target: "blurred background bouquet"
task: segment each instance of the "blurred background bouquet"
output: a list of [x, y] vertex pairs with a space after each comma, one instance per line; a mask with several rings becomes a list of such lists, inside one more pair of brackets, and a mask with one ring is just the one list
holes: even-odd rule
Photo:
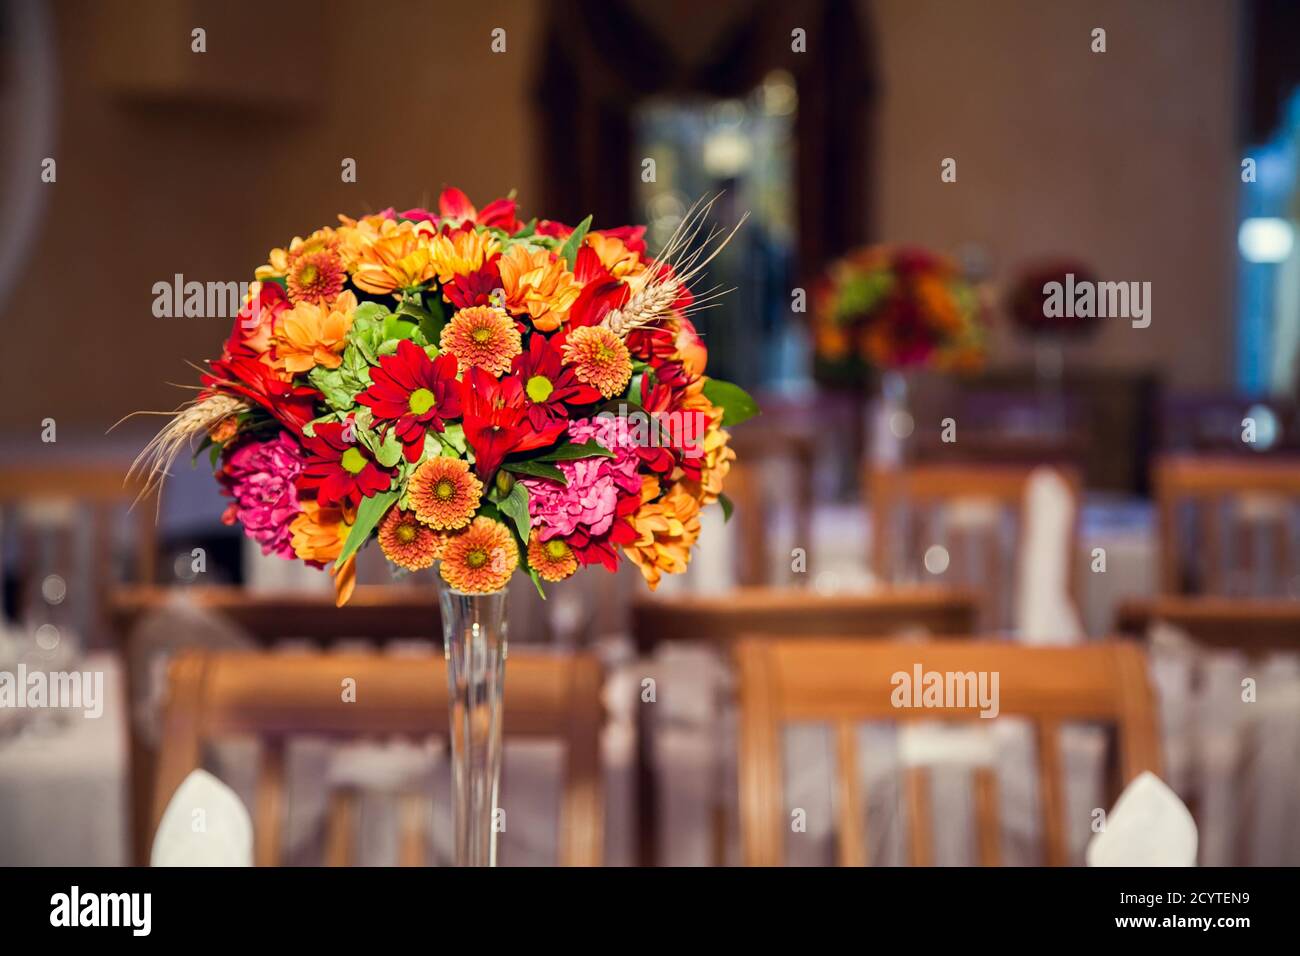
[[876, 244], [856, 251], [831, 264], [816, 292], [814, 307], [814, 342], [818, 379], [833, 385], [871, 385], [875, 371], [973, 371], [982, 367], [984, 359], [984, 312], [976, 288], [964, 279], [954, 261], [922, 248]]

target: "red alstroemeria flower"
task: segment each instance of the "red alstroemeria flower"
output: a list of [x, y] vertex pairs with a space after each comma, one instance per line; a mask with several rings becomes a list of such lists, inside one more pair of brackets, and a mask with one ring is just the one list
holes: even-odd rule
[[587, 405], [600, 401], [601, 395], [598, 389], [580, 382], [572, 368], [564, 365], [559, 348], [541, 334], [536, 332], [530, 337], [528, 350], [514, 357], [512, 371], [522, 383], [528, 419], [532, 427], [540, 431], [567, 418], [567, 406]]
[[275, 331], [279, 314], [292, 306], [285, 291], [277, 282], [265, 281], [261, 285], [257, 299], [245, 303], [239, 313], [223, 351], [223, 360], [233, 356], [256, 357], [268, 350]]
[[490, 477], [508, 454], [540, 448], [554, 443], [566, 431], [567, 423], [562, 419], [536, 430], [529, 420], [527, 402], [522, 381], [519, 376], [511, 374], [498, 380], [478, 367], [471, 367], [465, 372], [461, 385], [464, 432], [468, 443], [475, 453], [475, 469], [483, 479]]
[[446, 299], [458, 309], [492, 304], [491, 298], [494, 291], [503, 287], [497, 263], [501, 253], [494, 253], [478, 271], [464, 275], [457, 275], [442, 287], [442, 292]]
[[547, 219], [541, 219], [536, 223], [535, 230], [537, 235], [563, 239], [572, 234], [574, 227], [561, 222]]
[[443, 191], [439, 198], [439, 214], [441, 223], [457, 224], [465, 221], [478, 225], [499, 228], [510, 234], [518, 232], [524, 225], [516, 217], [517, 204], [511, 199], [496, 199], [479, 212], [464, 192], [454, 187]]
[[594, 249], [584, 244], [576, 255], [574, 275], [583, 285], [582, 290], [569, 311], [567, 327], [572, 328], [598, 324], [611, 309], [620, 307], [625, 303], [630, 291], [626, 284], [615, 278], [601, 263]]
[[379, 465], [365, 446], [355, 440], [350, 427], [345, 429], [345, 423], [330, 422], [314, 425], [314, 436], [302, 436], [302, 443], [309, 455], [297, 482], [299, 491], [316, 491], [317, 501], [323, 506], [338, 506], [344, 504], [355, 509], [363, 498], [388, 490], [392, 482], [393, 470]]
[[242, 398], [261, 406], [299, 437], [304, 425], [316, 417], [316, 402], [323, 397], [316, 389], [284, 381], [270, 368], [255, 357], [240, 354], [210, 363], [210, 371], [201, 376], [202, 383], [209, 389]]
[[621, 240], [626, 248], [631, 252], [644, 255], [647, 248], [644, 238], [646, 230], [646, 225], [626, 226], [594, 231], [598, 234]]
[[376, 423], [391, 426], [402, 444], [406, 460], [413, 463], [421, 458], [428, 429], [443, 432], [445, 419], [458, 417], [461, 413], [461, 397], [456, 377], [458, 366], [455, 356], [447, 353], [431, 360], [424, 350], [408, 340], [401, 340], [395, 353], [379, 357], [379, 367], [371, 370], [371, 386], [357, 396], [357, 402], [372, 409]]
[[410, 220], [416, 222], [427, 222], [431, 224], [436, 224], [436, 218], [431, 212], [426, 209], [416, 207], [396, 214], [398, 218]]

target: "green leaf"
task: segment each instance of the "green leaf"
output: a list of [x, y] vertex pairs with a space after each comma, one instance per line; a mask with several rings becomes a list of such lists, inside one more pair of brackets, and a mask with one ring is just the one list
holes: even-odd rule
[[443, 444], [453, 450], [459, 455], [465, 455], [467, 448], [467, 443], [464, 433], [463, 423], [458, 423], [447, 424], [442, 432], [436, 433]]
[[340, 369], [327, 369], [318, 365], [312, 369], [308, 376], [309, 381], [322, 393], [330, 407], [339, 411], [346, 410], [354, 404], [353, 399], [355, 394], [344, 381], [344, 372]]
[[586, 442], [579, 444], [569, 442], [560, 446], [548, 454], [537, 457], [536, 461], [545, 462], [566, 461], [599, 456], [606, 457], [615, 457], [614, 452], [604, 447], [591, 438]]
[[422, 305], [420, 301], [409, 299], [405, 300], [398, 309], [399, 314], [415, 321], [427, 344], [437, 345], [446, 317], [440, 293], [430, 293], [428, 302]]
[[719, 494], [718, 501], [722, 508], [724, 519], [724, 523], [729, 521], [734, 511], [734, 505], [730, 498], [724, 494]]
[[370, 497], [363, 498], [358, 509], [356, 520], [335, 564], [336, 569], [340, 566], [363, 545], [379, 522], [398, 497], [399, 491], [389, 490]]
[[531, 520], [528, 507], [529, 497], [527, 488], [522, 483], [515, 483], [509, 494], [498, 503], [498, 509], [513, 523], [515, 531], [525, 546], [529, 539]]
[[383, 331], [384, 341], [410, 339], [419, 327], [420, 315], [424, 310], [413, 306], [408, 302], [402, 305], [398, 313], [385, 316]]
[[755, 401], [745, 390], [734, 384], [717, 379], [707, 379], [703, 387], [703, 394], [713, 404], [722, 408], [724, 412], [722, 423], [725, 428], [738, 424], [760, 413]]
[[385, 468], [393, 468], [402, 459], [403, 445], [391, 428], [382, 438], [376, 442], [373, 449], [377, 462]]
[[283, 289], [287, 290], [287, 277], [283, 276], [276, 276], [274, 277], [269, 277], [260, 281], [263, 281], [278, 285]]
[[518, 462], [507, 462], [502, 465], [502, 470], [517, 474], [523, 474], [533, 477], [555, 481], [562, 485], [567, 486], [567, 479], [562, 471], [555, 466], [542, 461], [522, 461]]
[[560, 256], [564, 258], [571, 272], [575, 267], [577, 254], [583, 242], [592, 222], [592, 216], [588, 215], [574, 230], [559, 250]]

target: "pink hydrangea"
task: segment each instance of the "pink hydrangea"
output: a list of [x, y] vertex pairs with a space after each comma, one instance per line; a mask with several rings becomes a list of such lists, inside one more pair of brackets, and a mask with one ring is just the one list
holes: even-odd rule
[[225, 524], [241, 523], [247, 534], [261, 545], [264, 553], [290, 559], [295, 557], [291, 544], [290, 522], [300, 511], [295, 482], [302, 469], [304, 457], [300, 445], [286, 432], [280, 432], [274, 440], [243, 443], [230, 455], [219, 477], [226, 493], [233, 499], [221, 517]]
[[558, 462], [557, 467], [566, 475], [567, 485], [543, 479], [529, 478], [521, 479], [529, 492], [529, 506], [532, 527], [538, 528], [541, 540], [578, 535], [579, 542], [601, 538], [609, 532], [616, 516], [619, 502], [629, 496], [639, 496], [642, 482], [638, 471], [639, 457], [631, 437], [614, 415], [571, 421], [568, 426], [568, 438], [575, 443], [584, 443], [592, 439], [616, 454], [612, 458], [601, 456]]

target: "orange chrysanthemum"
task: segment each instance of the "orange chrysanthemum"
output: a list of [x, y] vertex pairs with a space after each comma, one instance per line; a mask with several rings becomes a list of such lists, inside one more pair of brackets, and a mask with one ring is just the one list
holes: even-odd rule
[[498, 378], [510, 370], [512, 360], [523, 351], [521, 336], [515, 324], [503, 310], [488, 306], [473, 306], [457, 311], [441, 332], [440, 347], [455, 356], [462, 367], [478, 367]]
[[416, 571], [430, 567], [443, 551], [446, 539], [444, 535], [421, 522], [415, 512], [393, 507], [379, 525], [378, 539], [382, 553], [395, 564], [410, 571]]
[[296, 555], [303, 560], [324, 564], [336, 561], [354, 522], [344, 509], [333, 507], [321, 507], [314, 499], [305, 499], [300, 502], [302, 511], [290, 522], [291, 545]]
[[277, 248], [272, 250], [268, 258], [268, 264], [258, 267], [255, 271], [255, 278], [262, 280], [285, 277], [290, 273], [299, 259], [324, 251], [333, 251], [339, 246], [339, 236], [334, 230], [327, 227], [315, 231], [308, 238], [295, 237], [287, 248]]
[[646, 267], [638, 253], [628, 249], [625, 243], [619, 237], [590, 232], [586, 240], [596, 254], [602, 265], [617, 279], [629, 280], [646, 271]]
[[307, 372], [316, 365], [336, 369], [342, 362], [341, 354], [346, 346], [346, 336], [351, 327], [357, 304], [356, 295], [348, 291], [341, 293], [330, 305], [301, 301], [282, 315], [277, 331], [272, 366], [293, 373]]
[[499, 248], [499, 243], [492, 233], [485, 231], [481, 232], [471, 229], [453, 230], [450, 234], [440, 234], [431, 239], [430, 248], [433, 265], [440, 283], [445, 284], [457, 276], [464, 276], [478, 271], [483, 265]]
[[577, 557], [567, 543], [557, 538], [544, 542], [534, 534], [530, 540], [527, 553], [528, 563], [544, 581], [556, 582], [566, 579], [575, 573], [578, 567]]
[[518, 565], [518, 547], [509, 529], [502, 523], [486, 517], [477, 517], [464, 532], [451, 536], [447, 541], [440, 564], [440, 572], [445, 581], [458, 591], [469, 593], [488, 593], [503, 590]]
[[735, 452], [729, 445], [730, 433], [722, 427], [723, 409], [714, 405], [699, 391], [687, 395], [683, 403], [683, 411], [702, 411], [707, 417], [707, 423], [700, 445], [700, 450], [703, 457], [699, 481], [683, 480], [682, 485], [694, 495], [702, 506], [714, 503], [723, 491], [723, 483], [736, 456]]
[[293, 302], [307, 301], [319, 304], [332, 299], [343, 291], [346, 277], [342, 261], [335, 251], [324, 249], [296, 257], [286, 273], [286, 288], [289, 299]]
[[409, 502], [419, 521], [436, 530], [454, 530], [467, 526], [479, 505], [483, 487], [481, 481], [470, 471], [468, 462], [461, 459], [440, 456], [428, 459], [417, 467], [408, 483]]
[[515, 312], [528, 312], [535, 328], [544, 332], [556, 331], [566, 319], [570, 308], [581, 292], [581, 287], [563, 259], [553, 256], [547, 249], [531, 249], [523, 242], [510, 247], [497, 262], [508, 307]]
[[632, 371], [631, 357], [623, 340], [611, 330], [602, 326], [582, 326], [569, 334], [562, 353], [563, 361], [572, 366], [578, 379], [597, 388], [605, 398], [611, 398], [623, 391], [629, 381]]
[[421, 288], [435, 277], [430, 248], [430, 233], [425, 223], [417, 224], [388, 220], [378, 229], [378, 236], [359, 229], [349, 241], [355, 254], [353, 281], [362, 290], [375, 294], [386, 294]]
[[624, 547], [624, 552], [640, 570], [652, 591], [656, 589], [663, 574], [684, 573], [689, 562], [690, 550], [700, 535], [699, 501], [679, 484], [673, 486], [657, 501], [651, 500], [659, 494], [659, 483], [653, 476], [644, 476], [643, 480], [642, 505], [631, 517], [637, 536], [636, 541]]

